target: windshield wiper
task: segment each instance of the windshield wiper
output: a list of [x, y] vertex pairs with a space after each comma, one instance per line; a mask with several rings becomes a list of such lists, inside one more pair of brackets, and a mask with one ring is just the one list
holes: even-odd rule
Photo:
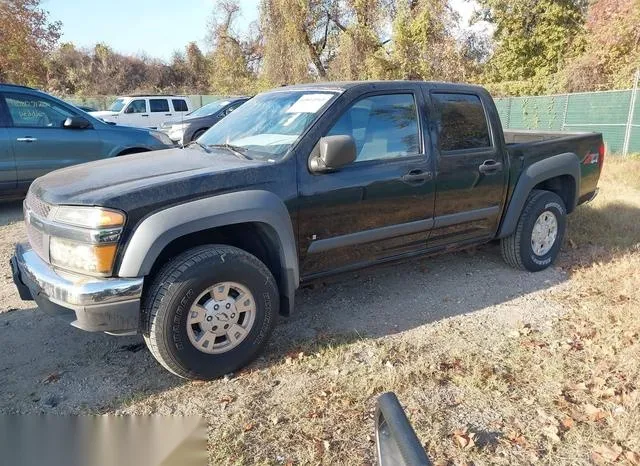
[[196, 140], [194, 140], [187, 144], [185, 147], [189, 147], [193, 145], [196, 145], [203, 149], [205, 152], [210, 153], [212, 153], [211, 152], [208, 147], [204, 144]]
[[240, 146], [233, 145], [228, 143], [222, 144], [211, 144], [206, 147], [213, 148], [222, 148], [226, 149], [230, 151], [241, 158], [248, 160], [252, 159], [246, 154], [247, 148]]

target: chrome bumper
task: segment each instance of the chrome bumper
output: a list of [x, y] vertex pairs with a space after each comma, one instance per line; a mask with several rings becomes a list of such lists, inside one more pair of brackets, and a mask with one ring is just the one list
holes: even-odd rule
[[136, 331], [139, 327], [140, 301], [143, 285], [143, 278], [97, 278], [58, 273], [37, 255], [28, 244], [18, 244], [11, 262], [14, 281], [23, 300], [33, 299], [46, 312], [66, 317], [75, 317], [70, 324], [89, 331], [103, 331], [117, 333]]

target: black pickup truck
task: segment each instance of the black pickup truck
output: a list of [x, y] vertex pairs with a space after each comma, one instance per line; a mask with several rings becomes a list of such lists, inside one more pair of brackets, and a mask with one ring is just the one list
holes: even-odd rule
[[596, 133], [558, 133], [504, 132], [491, 96], [479, 86], [399, 81], [313, 84], [279, 88], [254, 97], [189, 146], [84, 164], [50, 173], [34, 181], [23, 205], [29, 244], [19, 244], [11, 261], [15, 283], [23, 299], [34, 299], [42, 310], [64, 316], [77, 328], [114, 334], [142, 333], [151, 352], [164, 367], [181, 377], [207, 379], [234, 371], [252, 361], [264, 347], [278, 316], [294, 312], [294, 292], [302, 282], [357, 268], [499, 240], [507, 264], [534, 272], [548, 267], [557, 257], [565, 231], [567, 214], [595, 196], [604, 156], [602, 136]]

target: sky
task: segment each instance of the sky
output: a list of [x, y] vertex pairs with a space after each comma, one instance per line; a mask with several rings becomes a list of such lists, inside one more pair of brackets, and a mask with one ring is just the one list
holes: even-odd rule
[[[95, 1], [65, 0], [42, 0], [42, 8], [50, 12], [50, 19], [63, 22], [61, 42], [72, 42], [76, 45], [91, 47], [98, 42], [104, 42], [118, 52], [129, 54], [146, 54], [153, 57], [169, 60], [175, 50], [183, 50], [188, 42], [195, 41], [201, 48], [206, 48], [205, 38], [207, 26], [215, 4], [215, 0], [105, 0]], [[258, 18], [258, 0], [241, 0], [241, 15], [237, 23], [239, 29], [245, 29], [250, 22]]]
[[[187, 43], [194, 41], [203, 49], [207, 48], [205, 39], [207, 28], [216, 0], [100, 0], [96, 1], [66, 0], [42, 0], [42, 7], [49, 11], [51, 20], [63, 22], [61, 42], [72, 42], [79, 47], [91, 47], [98, 42], [104, 42], [118, 52], [134, 55], [143, 54], [168, 61], [175, 50], [183, 50]], [[258, 18], [258, 0], [240, 0], [241, 14], [236, 24], [239, 31], [246, 30], [249, 24]], [[467, 23], [476, 2], [465, 0], [452, 0], [450, 5], [461, 14], [463, 24]]]

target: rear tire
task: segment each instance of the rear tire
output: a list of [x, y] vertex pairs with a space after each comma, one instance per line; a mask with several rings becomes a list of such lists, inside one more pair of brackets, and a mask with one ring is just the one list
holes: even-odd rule
[[163, 266], [146, 293], [143, 302], [142, 313], [143, 335], [146, 343], [153, 356], [169, 371], [183, 378], [208, 380], [233, 372], [255, 359], [263, 349], [275, 325], [279, 307], [279, 296], [275, 280], [268, 268], [254, 256], [240, 249], [224, 245], [209, 245], [191, 249], [179, 255]]
[[540, 190], [533, 190], [529, 196], [519, 219], [515, 232], [511, 235], [501, 239], [502, 256], [506, 263], [516, 268], [536, 272], [547, 268], [555, 261], [559, 252], [566, 229], [566, 208], [562, 199], [556, 193]]

